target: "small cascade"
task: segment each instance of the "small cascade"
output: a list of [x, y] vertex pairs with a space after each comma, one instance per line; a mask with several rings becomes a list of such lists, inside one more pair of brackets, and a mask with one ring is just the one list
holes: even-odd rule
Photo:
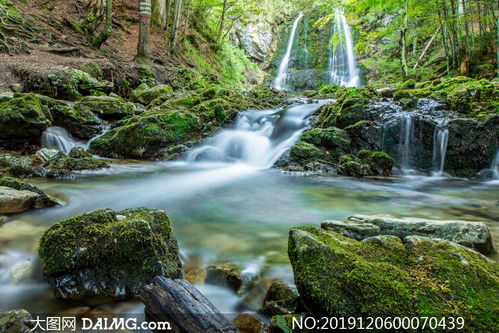
[[42, 144], [44, 148], [53, 149], [58, 150], [66, 154], [70, 152], [72, 148], [81, 145], [71, 137], [71, 135], [63, 128], [54, 126], [49, 128], [42, 134]]
[[360, 85], [360, 76], [358, 68], [356, 64], [356, 59], [354, 51], [354, 45], [351, 30], [345, 16], [341, 10], [336, 10], [332, 28], [332, 36], [333, 44], [330, 48], [329, 53], [329, 64], [328, 68], [329, 76], [329, 83], [332, 84], [344, 87], [356, 87]]
[[324, 100], [317, 103], [297, 105], [284, 110], [280, 109], [266, 110], [249, 110], [239, 114], [234, 128], [222, 130], [210, 139], [206, 144], [191, 151], [187, 156], [187, 161], [194, 162], [204, 162], [237, 163], [260, 169], [266, 169], [272, 167], [279, 157], [295, 143], [308, 126], [308, 117], [330, 100]]
[[498, 149], [491, 164], [490, 169], [492, 170], [493, 174], [493, 179], [499, 179], [499, 149]]
[[280, 64], [277, 75], [273, 83], [272, 88], [279, 90], [284, 90], [286, 87], [287, 80], [289, 67], [289, 63], [291, 55], [292, 48], [294, 43], [296, 32], [298, 25], [304, 14], [301, 11], [298, 16], [294, 21], [292, 28], [287, 45], [286, 52]]
[[401, 153], [401, 163], [400, 163], [402, 174], [410, 174], [414, 171], [411, 167], [412, 146], [414, 125], [413, 122], [413, 114], [406, 112], [402, 113], [400, 131]]
[[440, 123], [435, 129], [434, 137], [433, 150], [433, 176], [440, 177], [446, 175], [444, 172], [446, 152], [447, 152], [447, 148], [449, 136], [449, 129], [445, 128], [443, 123]]

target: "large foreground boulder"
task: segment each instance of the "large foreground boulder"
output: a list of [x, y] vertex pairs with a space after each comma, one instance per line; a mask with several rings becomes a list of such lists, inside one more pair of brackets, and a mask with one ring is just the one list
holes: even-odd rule
[[466, 330], [473, 331], [493, 331], [497, 329], [496, 319], [499, 315], [499, 299], [495, 296], [499, 287], [499, 265], [475, 251], [448, 241], [417, 236], [411, 236], [403, 239], [393, 236], [377, 236], [358, 241], [334, 232], [327, 231], [316, 227], [302, 227], [291, 229], [289, 239], [289, 256], [295, 276], [295, 281], [303, 303], [309, 314], [317, 318], [339, 316], [384, 317], [424, 316], [433, 317], [464, 317]]
[[42, 235], [39, 251], [44, 273], [56, 290], [56, 295], [65, 299], [82, 300], [92, 304], [104, 303], [111, 300], [131, 298], [139, 295], [143, 286], [151, 282], [157, 276], [176, 278], [180, 276], [180, 263], [177, 242], [173, 235], [170, 220], [164, 211], [142, 208], [137, 208], [117, 212], [107, 209], [100, 210], [74, 217], [58, 222]]
[[474, 249], [485, 254], [491, 254], [494, 250], [491, 234], [488, 228], [484, 223], [461, 221], [444, 221], [415, 218], [398, 218], [388, 215], [376, 215], [372, 216], [360, 215], [354, 215], [344, 222], [326, 221], [321, 224], [324, 229], [341, 233], [346, 236], [360, 240], [376, 235], [392, 235], [402, 238], [413, 235], [427, 236], [449, 240]]

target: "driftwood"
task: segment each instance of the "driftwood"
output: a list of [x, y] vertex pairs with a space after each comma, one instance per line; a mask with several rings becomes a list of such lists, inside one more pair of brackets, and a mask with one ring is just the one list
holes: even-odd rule
[[80, 51], [82, 50], [76, 47], [67, 47], [65, 48], [52, 48], [48, 49], [48, 52], [55, 53], [70, 53]]
[[145, 304], [145, 313], [148, 321], [166, 321], [171, 324], [173, 331], [184, 333], [237, 333], [239, 332], [215, 307], [211, 302], [207, 299], [191, 284], [185, 280], [173, 280], [163, 277], [156, 277], [152, 284], [144, 287], [141, 297], [142, 302]]

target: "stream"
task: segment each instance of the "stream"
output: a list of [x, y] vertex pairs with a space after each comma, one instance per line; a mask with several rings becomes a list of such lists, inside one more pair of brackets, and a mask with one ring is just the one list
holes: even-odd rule
[[[495, 246], [499, 247], [499, 181], [482, 182], [452, 178], [408, 176], [402, 177], [360, 179], [285, 173], [270, 167], [294, 143], [308, 126], [308, 117], [327, 101], [312, 104], [299, 104], [285, 110], [257, 110], [242, 112], [233, 127], [221, 131], [203, 145], [192, 150], [184, 160], [168, 162], [116, 163], [108, 170], [90, 173], [81, 173], [72, 179], [55, 180], [35, 179], [34, 183], [64, 202], [63, 206], [12, 216], [0, 230], [0, 311], [24, 307], [33, 314], [59, 313], [77, 305], [56, 300], [47, 283], [43, 280], [36, 256], [39, 238], [46, 229], [61, 219], [102, 208], [123, 209], [141, 206], [165, 210], [172, 220], [175, 234], [179, 242], [184, 262], [192, 258], [198, 258], [202, 266], [226, 259], [247, 268], [263, 269], [266, 276], [280, 278], [292, 284], [293, 279], [287, 257], [287, 235], [290, 227], [304, 225], [318, 225], [325, 219], [345, 219], [354, 214], [387, 214], [403, 217], [481, 221], [487, 223], [493, 235]], [[240, 299], [226, 289], [210, 286], [200, 286], [201, 291], [223, 312], [237, 312], [236, 306]], [[109, 311], [120, 314], [124, 311], [141, 312], [141, 306], [136, 303], [125, 302], [106, 306]]]

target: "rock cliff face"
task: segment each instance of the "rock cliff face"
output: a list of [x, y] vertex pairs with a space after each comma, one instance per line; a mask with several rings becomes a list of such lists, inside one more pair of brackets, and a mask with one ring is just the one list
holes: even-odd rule
[[254, 59], [261, 62], [264, 62], [271, 58], [275, 50], [275, 35], [273, 32], [271, 24], [266, 21], [263, 15], [253, 17], [252, 21], [246, 23], [236, 22], [235, 30], [235, 39], [244, 50]]

